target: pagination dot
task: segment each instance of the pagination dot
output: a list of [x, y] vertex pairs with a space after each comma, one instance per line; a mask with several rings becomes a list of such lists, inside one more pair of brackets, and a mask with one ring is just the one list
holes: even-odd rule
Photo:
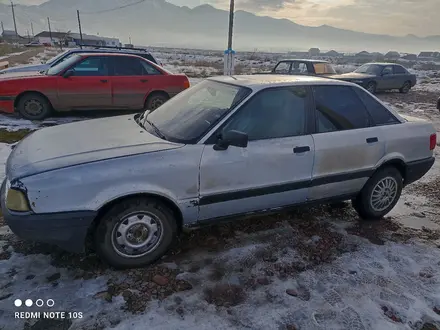
[[20, 307], [22, 305], [22, 301], [20, 299], [16, 299], [14, 302], [14, 304], [16, 307]]
[[31, 299], [27, 299], [25, 302], [25, 304], [27, 307], [31, 307], [33, 305], [33, 301]]

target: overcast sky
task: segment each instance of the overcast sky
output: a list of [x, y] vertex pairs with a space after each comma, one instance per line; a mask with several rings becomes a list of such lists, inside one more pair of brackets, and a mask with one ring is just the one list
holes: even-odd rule
[[[440, 35], [440, 0], [236, 0], [236, 8], [246, 10], [261, 15], [290, 19], [299, 24], [314, 26], [325, 24], [341, 28], [370, 33], [398, 35], [414, 34], [422, 36], [431, 35]], [[218, 8], [228, 9], [229, 0], [166, 0], [172, 3], [192, 7], [205, 3], [209, 3]], [[24, 4], [38, 4], [46, 0], [14, 0], [15, 3]], [[0, 0], [6, 4], [9, 0]]]

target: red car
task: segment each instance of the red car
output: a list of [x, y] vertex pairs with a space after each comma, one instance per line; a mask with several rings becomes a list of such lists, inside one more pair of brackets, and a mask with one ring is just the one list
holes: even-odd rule
[[126, 54], [102, 53], [95, 53], [91, 54], [76, 54], [43, 73], [15, 73], [0, 75], [0, 111], [11, 113], [18, 111], [25, 119], [38, 120], [46, 118], [54, 111], [113, 109], [118, 110], [142, 110], [147, 109], [154, 110], [169, 99], [190, 86], [188, 78], [183, 74], [174, 74], [155, 64], [139, 56]]

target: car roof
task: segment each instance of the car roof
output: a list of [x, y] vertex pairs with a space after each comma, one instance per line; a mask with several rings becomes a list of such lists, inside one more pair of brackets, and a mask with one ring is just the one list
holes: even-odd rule
[[279, 61], [279, 62], [288, 61], [293, 61], [291, 62], [296, 61], [302, 62], [317, 63], [330, 63], [327, 61], [323, 60], [307, 59], [282, 59], [280, 60]]
[[375, 65], [384, 66], [393, 65], [402, 66], [401, 64], [395, 63], [379, 62], [373, 62], [369, 63], [365, 63], [364, 65]]
[[100, 53], [104, 52], [109, 53], [127, 53], [146, 54], [151, 54], [149, 51], [136, 49], [125, 48], [119, 49], [121, 48], [90, 48], [84, 47], [86, 48], [74, 48], [69, 51], [73, 52], [94, 53]]
[[120, 53], [110, 52], [106, 52], [100, 51], [102, 52], [85, 53], [81, 52], [77, 53], [77, 55], [84, 56], [92, 57], [97, 56], [126, 56], [141, 57], [137, 54], [131, 53]]
[[231, 84], [239, 86], [248, 87], [254, 89], [263, 89], [269, 87], [276, 87], [296, 85], [340, 85], [353, 86], [353, 83], [338, 80], [312, 76], [300, 75], [259, 74], [253, 75], [244, 75], [222, 76], [208, 78], [208, 80]]

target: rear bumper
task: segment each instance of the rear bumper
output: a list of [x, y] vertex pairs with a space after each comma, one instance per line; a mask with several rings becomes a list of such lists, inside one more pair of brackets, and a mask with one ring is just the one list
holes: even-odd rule
[[5, 96], [0, 96], [0, 112], [14, 113], [14, 105], [15, 97]]
[[23, 239], [51, 244], [56, 245], [67, 251], [79, 253], [85, 251], [85, 239], [89, 228], [97, 214], [93, 211], [70, 212], [43, 214], [35, 214], [32, 212], [24, 213], [10, 212], [5, 205], [5, 182], [3, 182], [0, 195], [1, 207], [5, 221], [8, 225], [14, 234]]
[[404, 184], [407, 185], [412, 183], [418, 180], [424, 176], [431, 168], [433, 165], [435, 161], [435, 157], [431, 157], [429, 158], [417, 161], [407, 163], [406, 166], [406, 171], [405, 180]]

